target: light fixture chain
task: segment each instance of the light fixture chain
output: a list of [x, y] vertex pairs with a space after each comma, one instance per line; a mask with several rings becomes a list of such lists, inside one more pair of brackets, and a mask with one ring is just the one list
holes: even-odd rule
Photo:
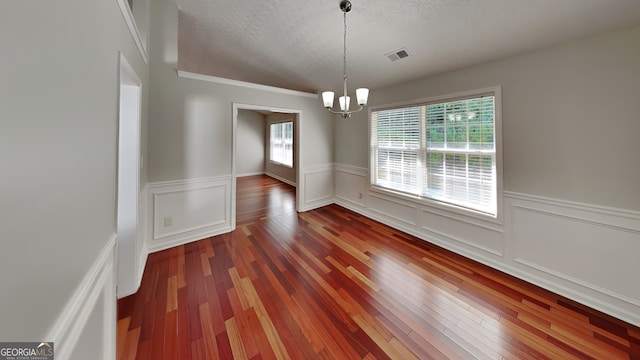
[[345, 104], [345, 110], [346, 110], [347, 88], [347, 59], [346, 61], [347, 47], [346, 43], [347, 39], [347, 19], [346, 21], [347, 12], [345, 11], [343, 12], [344, 18], [344, 30], [343, 53], [343, 88]]
[[349, 104], [347, 94], [347, 24], [346, 13], [351, 10], [351, 2], [348, 0], [340, 0], [340, 8], [343, 12], [344, 29], [343, 38], [343, 94], [340, 98], [341, 107], [340, 111], [334, 111], [333, 108], [334, 92], [330, 91], [326, 91], [322, 93], [323, 102], [326, 109], [331, 113], [341, 115], [342, 118], [349, 118], [352, 113], [361, 111], [366, 104], [369, 91], [367, 88], [360, 88], [356, 89], [356, 96], [358, 107], [358, 109], [350, 111], [348, 108]]

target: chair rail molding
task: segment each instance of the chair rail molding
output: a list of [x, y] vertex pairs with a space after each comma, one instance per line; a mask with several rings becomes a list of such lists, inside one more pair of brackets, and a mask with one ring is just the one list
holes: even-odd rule
[[335, 164], [335, 203], [422, 239], [567, 297], [636, 325], [640, 326], [640, 287], [636, 278], [640, 270], [636, 255], [640, 253], [640, 212], [506, 191], [500, 195], [504, 203], [504, 218], [502, 223], [488, 221], [462, 213], [401, 198], [370, 188], [367, 169], [343, 164]]
[[[56, 360], [63, 360], [76, 358], [76, 354], [96, 351], [88, 348], [84, 344], [101, 344], [101, 348], [105, 351], [103, 355], [105, 359], [115, 359], [116, 304], [115, 261], [117, 237], [114, 233], [108, 240], [93, 264], [76, 289], [47, 335], [47, 341], [53, 341], [56, 345]], [[100, 338], [87, 339], [83, 337], [100, 332]], [[85, 329], [93, 329], [87, 333]]]

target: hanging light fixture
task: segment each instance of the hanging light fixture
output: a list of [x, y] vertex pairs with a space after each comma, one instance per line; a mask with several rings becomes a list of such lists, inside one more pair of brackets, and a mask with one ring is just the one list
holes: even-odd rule
[[359, 109], [349, 111], [350, 103], [350, 98], [347, 94], [347, 81], [346, 58], [347, 47], [346, 46], [346, 35], [347, 29], [346, 14], [350, 11], [352, 6], [350, 1], [346, 0], [342, 0], [340, 3], [340, 9], [342, 10], [344, 17], [344, 41], [343, 64], [343, 96], [339, 97], [340, 112], [333, 110], [334, 96], [334, 92], [328, 91], [323, 92], [322, 95], [324, 106], [329, 112], [336, 114], [340, 114], [342, 118], [347, 118], [351, 116], [351, 114], [362, 110], [364, 106], [366, 106], [368, 97], [369, 89], [365, 88], [360, 88], [356, 89], [356, 96]]

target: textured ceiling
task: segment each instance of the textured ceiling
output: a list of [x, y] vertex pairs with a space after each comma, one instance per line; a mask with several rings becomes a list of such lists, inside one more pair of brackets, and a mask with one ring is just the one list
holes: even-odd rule
[[[347, 62], [350, 93], [356, 87], [381, 88], [425, 76], [444, 72], [551, 46], [601, 32], [632, 26], [640, 23], [640, 0], [352, 0], [353, 10], [347, 14]], [[176, 0], [179, 10], [179, 70], [266, 85], [311, 92], [327, 90], [342, 91], [343, 16], [338, 6], [339, 0], [297, 0], [283, 1], [247, 0], [225, 1], [203, 0]], [[402, 48], [408, 49], [409, 57], [392, 62], [384, 55]]]

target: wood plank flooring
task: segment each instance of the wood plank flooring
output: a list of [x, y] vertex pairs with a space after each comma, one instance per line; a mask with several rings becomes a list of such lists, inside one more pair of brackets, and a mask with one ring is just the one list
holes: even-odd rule
[[403, 233], [335, 205], [303, 213], [294, 212], [294, 188], [262, 176], [238, 179], [238, 228], [233, 232], [151, 254], [138, 293], [118, 301], [117, 359], [619, 359], [640, 359], [640, 329]]
[[236, 221], [237, 225], [254, 221], [261, 218], [272, 217], [296, 211], [295, 204], [295, 187], [287, 185], [280, 181], [267, 176], [249, 176], [238, 178], [237, 183], [238, 190], [236, 196]]

